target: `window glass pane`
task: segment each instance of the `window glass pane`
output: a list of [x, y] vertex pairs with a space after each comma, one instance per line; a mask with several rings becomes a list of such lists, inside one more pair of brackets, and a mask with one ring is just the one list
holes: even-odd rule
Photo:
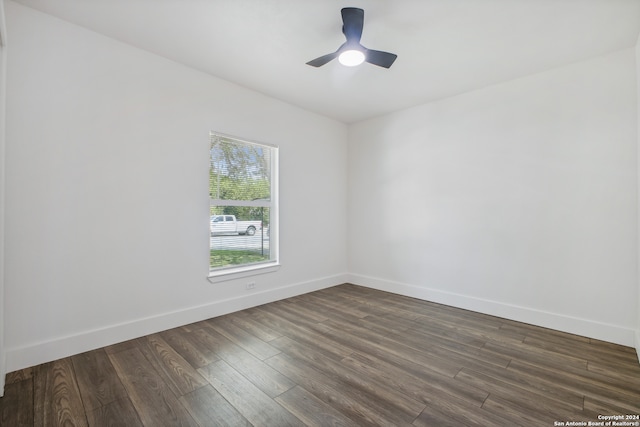
[[232, 200], [271, 200], [271, 148], [242, 142], [215, 135], [212, 139], [210, 178], [210, 195], [211, 199]]
[[[271, 260], [269, 222], [270, 208], [264, 207], [212, 206], [212, 212], [210, 224], [210, 269], [224, 268], [263, 262]], [[238, 214], [235, 221], [219, 221], [219, 213], [232, 211]]]

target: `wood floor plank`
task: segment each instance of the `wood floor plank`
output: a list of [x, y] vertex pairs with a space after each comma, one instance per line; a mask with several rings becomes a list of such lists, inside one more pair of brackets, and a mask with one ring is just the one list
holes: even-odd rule
[[369, 295], [360, 293], [360, 294], [356, 291], [352, 292], [348, 291], [341, 287], [331, 288], [331, 293], [337, 297], [341, 297], [378, 311], [378, 315], [391, 314], [414, 321], [421, 317], [420, 313], [413, 310], [407, 309], [406, 305], [401, 302], [394, 301], [393, 296], [389, 296], [387, 301], [383, 301], [378, 293], [373, 293]]
[[180, 398], [181, 402], [197, 422], [203, 427], [214, 426], [252, 427], [250, 422], [245, 418], [217, 391], [210, 385], [203, 387], [185, 395]]
[[211, 328], [203, 328], [192, 333], [203, 335], [203, 340], [205, 340], [217, 349], [217, 354], [227, 363], [246, 378], [267, 395], [273, 398], [294, 387], [295, 383], [290, 380], [250, 353], [235, 344]]
[[[611, 396], [618, 397], [623, 401], [628, 400], [632, 401], [637, 400], [640, 404], [640, 398], [637, 399], [640, 388], [640, 381], [634, 377], [627, 377], [627, 381], [621, 381], [612, 375], [605, 375], [597, 371], [587, 369], [586, 372], [581, 369], [569, 366], [561, 369], [553, 365], [540, 365], [533, 361], [517, 361], [515, 359], [509, 367], [521, 371], [523, 365], [530, 369], [533, 367], [538, 374], [542, 371], [543, 375], [551, 374], [568, 381], [573, 386], [577, 386], [584, 387], [591, 392], [595, 392], [600, 390]], [[621, 368], [629, 367], [629, 364], [621, 364]], [[596, 393], [593, 397], [597, 397]]]
[[89, 426], [94, 427], [110, 426], [143, 427], [143, 425], [133, 405], [128, 397], [113, 401], [103, 406], [91, 411], [87, 411], [87, 415]]
[[329, 357], [339, 360], [352, 353], [353, 349], [321, 335], [314, 333], [313, 329], [303, 327], [274, 313], [259, 308], [255, 310], [253, 309], [247, 310], [260, 321], [269, 325], [273, 328], [277, 328], [283, 332], [283, 336], [287, 336], [292, 339], [310, 346], [314, 346], [315, 350]]
[[[415, 361], [427, 357], [436, 358], [453, 362], [458, 369], [463, 366], [471, 366], [477, 364], [488, 364], [506, 367], [511, 359], [498, 354], [488, 355], [483, 354], [483, 349], [471, 348], [462, 344], [457, 345], [441, 340], [435, 342], [418, 334], [407, 332], [399, 332], [395, 335], [382, 337], [356, 325], [341, 324], [331, 320], [320, 324], [327, 327], [323, 333], [336, 339], [341, 336], [346, 336], [353, 342], [354, 337], [365, 337], [369, 345], [378, 346], [386, 351], [398, 354], [403, 357], [414, 354], [419, 357]], [[433, 361], [428, 364], [434, 365]], [[454, 374], [458, 372], [456, 368]]]
[[[588, 354], [588, 358], [590, 362], [596, 362], [602, 365], [611, 365], [620, 367], [620, 363], [626, 363], [636, 361], [636, 356], [630, 354], [625, 352], [615, 352], [608, 348], [604, 348], [590, 343], [586, 344], [579, 342], [566, 342], [559, 346], [557, 342], [544, 339], [527, 336], [524, 341], [523, 344], [556, 353], [570, 356]], [[640, 377], [640, 366], [633, 371]]]
[[267, 343], [231, 322], [228, 318], [216, 318], [208, 322], [208, 326], [260, 359], [263, 360], [278, 353], [278, 351]]
[[527, 408], [521, 406], [516, 402], [509, 401], [499, 396], [490, 395], [483, 405], [482, 409], [497, 416], [507, 419], [509, 423], [503, 425], [530, 426], [552, 426], [560, 417], [551, 413], [543, 411], [532, 411]]
[[108, 355], [124, 386], [144, 426], [197, 426], [196, 422], [179, 402], [162, 378], [154, 369], [149, 362], [138, 348], [131, 348]]
[[621, 364], [619, 363], [612, 366], [609, 364], [602, 364], [598, 362], [588, 361], [587, 370], [591, 372], [596, 373], [601, 376], [611, 379], [616, 384], [622, 387], [633, 389], [640, 389], [640, 364], [638, 365], [637, 372], [633, 362]]
[[253, 425], [264, 426], [276, 426], [283, 427], [304, 425], [301, 421], [260, 390], [223, 360], [221, 360], [199, 369], [201, 373], [224, 398], [229, 402]]
[[178, 353], [190, 364], [195, 368], [203, 367], [220, 359], [216, 353], [196, 339], [193, 339], [193, 334], [182, 328], [174, 328], [160, 333], [161, 337]]
[[108, 404], [116, 400], [127, 398], [126, 392], [111, 363], [104, 349], [99, 349], [87, 352], [71, 357], [83, 403], [86, 411], [92, 411]]
[[494, 355], [497, 357], [511, 358], [513, 360], [518, 360], [533, 361], [545, 365], [555, 366], [559, 368], [570, 367], [586, 371], [587, 367], [587, 360], [584, 358], [560, 354], [529, 346], [523, 343], [518, 345], [514, 343], [506, 345], [493, 342], [487, 342], [482, 350], [488, 356]]
[[458, 323], [445, 320], [437, 320], [437, 317], [426, 321], [414, 322], [410, 329], [414, 329], [424, 333], [436, 334], [445, 338], [456, 340], [469, 340], [474, 339], [484, 342], [491, 341], [503, 344], [521, 343], [525, 340], [526, 335], [507, 330], [479, 328], [467, 325], [462, 325]]
[[342, 297], [338, 295], [334, 295], [328, 294], [324, 296], [317, 295], [316, 293], [304, 294], [301, 299], [308, 301], [308, 302], [316, 305], [317, 308], [322, 307], [330, 312], [337, 312], [343, 314], [348, 314], [356, 318], [363, 318], [369, 316], [380, 316], [385, 314], [388, 312], [372, 306], [366, 305], [352, 299]]
[[500, 331], [503, 320], [487, 316], [486, 320], [481, 320], [476, 316], [465, 310], [458, 312], [451, 311], [449, 307], [438, 307], [438, 309], [424, 310], [419, 311], [419, 316], [416, 320], [417, 323], [424, 323], [435, 322], [435, 324], [442, 322], [456, 325], [474, 330], [483, 331], [490, 333]]
[[558, 343], [564, 343], [576, 341], [580, 342], [589, 343], [590, 339], [582, 336], [529, 324], [501, 318], [502, 322], [501, 330], [506, 330], [522, 334], [526, 336], [539, 337], [549, 340], [554, 340]]
[[367, 426], [382, 425], [408, 426], [409, 424], [404, 417], [400, 417], [384, 405], [379, 405], [376, 399], [373, 400], [351, 388], [346, 387], [343, 383], [327, 376], [313, 367], [283, 353], [269, 358], [266, 362], [277, 370], [291, 379], [322, 401], [339, 411], [359, 425]]
[[417, 427], [431, 427], [435, 426], [439, 427], [444, 426], [459, 427], [461, 426], [470, 427], [506, 426], [517, 425], [512, 423], [509, 419], [470, 404], [463, 400], [462, 401], [454, 398], [441, 398], [441, 396], [435, 396], [433, 400], [418, 417], [414, 420], [413, 425]]
[[353, 324], [366, 328], [383, 335], [386, 336], [394, 335], [400, 332], [404, 332], [416, 324], [414, 321], [407, 320], [393, 315], [387, 314], [383, 316], [367, 316], [359, 319]]
[[[538, 377], [520, 372], [516, 373], [508, 368], [503, 368], [484, 366], [480, 369], [471, 367], [465, 367], [456, 376], [456, 380], [460, 381], [462, 374], [469, 372], [479, 372], [483, 379], [489, 377], [501, 383], [507, 384], [515, 390], [521, 389], [528, 393], [532, 393], [540, 396], [545, 399], [549, 398], [558, 402], [562, 402], [563, 406], [577, 410], [582, 409], [584, 397], [581, 393], [569, 390], [549, 384], [541, 383]], [[480, 387], [486, 390], [491, 391], [492, 390], [482, 386]], [[493, 380], [489, 380], [485, 383], [492, 384]], [[468, 382], [465, 384], [470, 384], [473, 382]]]
[[14, 377], [11, 382], [5, 385], [4, 396], [0, 401], [0, 426], [15, 427], [29, 427], [34, 425], [33, 379], [30, 378], [19, 381]]
[[[412, 425], [418, 427], [430, 427], [434, 426], [443, 427], [456, 427], [460, 426], [460, 422], [457, 420], [452, 418], [447, 414], [441, 412], [435, 408], [431, 408], [424, 411], [413, 421]], [[476, 424], [468, 424], [466, 425], [477, 427], [485, 427], [485, 425], [483, 424], [474, 423]]]
[[442, 398], [448, 396], [452, 396], [465, 401], [479, 409], [489, 393], [476, 387], [461, 384], [453, 378], [422, 367], [418, 371], [408, 365], [402, 368], [369, 355], [355, 353], [341, 361], [341, 362], [366, 378], [376, 378], [379, 382], [396, 389], [418, 401], [430, 405], [435, 396]]
[[5, 385], [9, 385], [17, 382], [33, 378], [33, 373], [34, 369], [33, 367], [29, 367], [20, 370], [11, 372], [6, 374], [5, 379]]
[[333, 426], [337, 427], [342, 426], [356, 426], [357, 424], [353, 421], [300, 386], [299, 385], [274, 399], [290, 412], [300, 419], [305, 425], [315, 427]]
[[634, 347], [626, 346], [610, 342], [599, 340], [592, 338], [588, 338], [589, 342], [593, 345], [608, 349], [614, 352], [623, 352], [627, 353], [631, 355], [633, 360], [638, 360], [638, 355], [636, 350]]
[[602, 401], [591, 396], [586, 396], [584, 400], [584, 407], [582, 417], [583, 420], [587, 420], [598, 421], [598, 415], [607, 414], [640, 414], [638, 411], [634, 412], [625, 407], [616, 404], [609, 401]]
[[[566, 354], [588, 354], [590, 361], [601, 360], [607, 362], [614, 361], [616, 365], [631, 363], [632, 365], [637, 359], [637, 355], [633, 352], [628, 351], [629, 347], [608, 343], [605, 344], [601, 341], [597, 341], [576, 335], [556, 332], [552, 333], [545, 329], [540, 328], [538, 329], [533, 329], [527, 332], [526, 344], [537, 345], [544, 348], [554, 350]], [[640, 370], [640, 365], [637, 365], [639, 370]]]
[[304, 308], [309, 311], [314, 311], [321, 312], [327, 317], [320, 321], [316, 321], [317, 324], [329, 318], [338, 318], [348, 322], [356, 322], [364, 316], [359, 316], [351, 312], [347, 309], [343, 307], [335, 306], [327, 302], [322, 303], [320, 299], [315, 299], [296, 297], [295, 304], [300, 307]]
[[[391, 293], [377, 291], [367, 294], [366, 301], [377, 301], [377, 306], [384, 307], [388, 310], [392, 308], [392, 314], [405, 317], [408, 319], [420, 322], [435, 317], [443, 321], [449, 321], [461, 325], [465, 325], [475, 328], [481, 328], [485, 330], [490, 331], [499, 329], [502, 324], [502, 320], [492, 316], [447, 306]], [[355, 287], [347, 292], [362, 298], [362, 291]], [[347, 288], [340, 287], [340, 292]]]
[[323, 311], [314, 310], [313, 308], [308, 308], [303, 304], [296, 303], [295, 301], [299, 301], [303, 298], [292, 298], [272, 303], [272, 307], [277, 307], [289, 312], [299, 319], [304, 319], [311, 322], [318, 323], [328, 320], [327, 313]]
[[318, 291], [313, 293], [312, 296], [325, 301], [329, 304], [339, 308], [348, 312], [353, 311], [359, 317], [364, 317], [364, 315], [381, 316], [392, 314], [393, 310], [377, 303], [369, 295], [362, 293], [343, 293], [344, 288], [340, 286]]
[[35, 368], [33, 380], [34, 384], [34, 424], [43, 427], [53, 426], [78, 427], [88, 426], [87, 420], [70, 358], [65, 358], [39, 366]]
[[234, 313], [230, 318], [232, 322], [263, 341], [268, 342], [283, 336], [282, 332], [271, 328], [260, 322], [253, 316], [245, 310]]
[[517, 360], [513, 360], [508, 369], [518, 372], [523, 372], [529, 375], [537, 376], [541, 384], [552, 384], [565, 389], [582, 394], [586, 397], [591, 397], [595, 399], [625, 408], [630, 413], [640, 413], [640, 392], [627, 391], [621, 389], [614, 384], [603, 382], [589, 377], [590, 374], [586, 370], [581, 374], [576, 372], [550, 365], [542, 366], [538, 362], [534, 363]]
[[173, 392], [175, 396], [179, 397], [196, 389], [207, 385], [207, 381], [183, 358], [158, 334], [153, 334], [139, 339], [139, 349], [151, 365]]
[[[494, 330], [501, 330], [506, 319], [474, 311], [441, 304], [431, 310], [423, 311], [422, 315], [426, 317], [442, 317], [443, 321], [453, 323], [458, 323], [462, 326], [473, 329]], [[421, 300], [413, 300], [418, 302]]]
[[530, 414], [535, 409], [542, 411], [548, 414], [554, 414], [550, 417], [555, 420], [561, 418], [565, 418], [572, 415], [576, 409], [582, 410], [582, 400], [578, 408], [561, 401], [536, 393], [531, 392], [527, 389], [503, 380], [490, 375], [472, 370], [464, 367], [455, 378], [466, 384], [480, 388], [489, 392], [489, 397], [486, 399], [494, 399], [498, 396], [513, 403], [519, 407], [529, 408], [523, 411]]
[[323, 323], [325, 328], [322, 332], [324, 336], [333, 340], [344, 346], [350, 346], [352, 349], [350, 353], [356, 352], [371, 354], [381, 359], [386, 360], [393, 364], [401, 366], [405, 365], [407, 361], [424, 367], [431, 368], [445, 375], [455, 376], [455, 375], [463, 365], [448, 358], [442, 358], [428, 352], [417, 350], [400, 342], [388, 340], [381, 343], [376, 343], [360, 337], [357, 333], [353, 334], [346, 331], [329, 327]]
[[400, 332], [389, 338], [406, 343], [419, 350], [426, 349], [437, 354], [447, 354], [451, 357], [455, 357], [461, 360], [471, 360], [475, 362], [483, 362], [489, 365], [494, 365], [503, 367], [507, 366], [511, 359], [511, 357], [492, 354], [486, 354], [483, 349], [487, 341], [473, 337], [466, 337], [463, 335], [458, 335], [458, 339], [452, 338], [443, 334], [439, 335], [435, 332], [432, 333], [421, 330], [411, 329], [406, 331]]
[[597, 372], [601, 375], [605, 375], [611, 378], [616, 376], [609, 373], [613, 372], [617, 372], [618, 376], [624, 375], [630, 381], [637, 384], [640, 379], [640, 366], [632, 362], [628, 361], [616, 360], [612, 358], [608, 360], [598, 358], [593, 360], [589, 360], [587, 364], [587, 370], [595, 373]]
[[122, 351], [133, 349], [138, 347], [137, 339], [132, 339], [119, 343], [118, 343], [104, 347], [105, 352], [109, 355]]
[[[312, 331], [316, 330], [316, 326], [321, 322], [301, 316], [294, 311], [285, 307], [281, 305], [269, 304], [268, 309], [269, 313], [273, 314], [279, 317], [308, 330]], [[327, 320], [327, 318], [323, 318], [323, 321]]]
[[376, 375], [365, 375], [343, 363], [337, 363], [315, 352], [311, 348], [284, 337], [272, 341], [281, 351], [313, 368], [331, 378], [338, 378], [343, 383], [345, 388], [351, 388], [367, 394], [373, 398], [385, 403], [389, 408], [398, 414], [406, 414], [406, 420], [410, 423], [425, 407], [424, 403], [411, 397], [409, 394], [405, 394], [391, 383], [380, 381]]

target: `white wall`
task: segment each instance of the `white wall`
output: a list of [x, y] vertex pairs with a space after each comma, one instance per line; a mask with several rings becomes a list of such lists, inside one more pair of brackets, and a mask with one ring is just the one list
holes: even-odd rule
[[[6, 16], [11, 47], [7, 62], [6, 219], [6, 342], [8, 371], [280, 298], [344, 282], [346, 278], [346, 225], [333, 221], [331, 234], [318, 229], [330, 211], [334, 218], [346, 217], [346, 126], [125, 45], [12, 2], [6, 2]], [[278, 272], [251, 278], [257, 285], [254, 291], [245, 291], [245, 280], [214, 284], [208, 283], [208, 147], [210, 130], [280, 146], [281, 267]]]
[[[637, 85], [637, 112], [638, 114], [637, 118], [638, 156], [638, 181], [639, 179], [638, 188], [640, 190], [640, 35], [635, 47], [636, 65], [636, 73], [637, 77], [636, 81]], [[635, 341], [635, 347], [640, 361], [640, 251], [639, 249], [638, 258], [638, 267], [639, 271], [637, 308], [637, 319]], [[638, 199], [639, 203], [638, 212], [639, 213], [638, 220], [639, 227], [638, 244], [640, 249], [640, 193], [639, 194]]]
[[349, 130], [349, 269], [352, 282], [632, 346], [638, 315], [637, 230], [637, 127], [634, 49], [630, 49], [352, 125]]
[[5, 375], [5, 360], [4, 331], [4, 241], [4, 196], [5, 180], [4, 176], [5, 166], [5, 131], [6, 127], [5, 123], [6, 87], [6, 60], [7, 42], [6, 25], [4, 17], [4, 1], [0, 0], [0, 397], [4, 395]]

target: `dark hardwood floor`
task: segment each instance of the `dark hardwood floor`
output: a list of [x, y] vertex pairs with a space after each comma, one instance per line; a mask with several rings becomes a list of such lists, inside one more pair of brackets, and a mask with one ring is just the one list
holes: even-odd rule
[[599, 415], [640, 415], [640, 366], [634, 349], [476, 313], [347, 284], [276, 302], [10, 373], [0, 406], [2, 426], [283, 426], [298, 425], [345, 426], [552, 426], [569, 421], [596, 422]]

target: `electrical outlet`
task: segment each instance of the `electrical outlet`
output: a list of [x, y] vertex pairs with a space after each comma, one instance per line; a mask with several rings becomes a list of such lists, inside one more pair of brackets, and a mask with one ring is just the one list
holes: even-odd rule
[[246, 285], [246, 289], [249, 290], [254, 289], [256, 285], [256, 283], [254, 282], [248, 282]]

